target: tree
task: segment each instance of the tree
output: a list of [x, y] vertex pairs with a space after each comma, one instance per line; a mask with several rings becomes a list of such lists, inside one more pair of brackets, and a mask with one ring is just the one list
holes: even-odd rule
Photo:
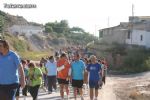
[[45, 27], [45, 32], [49, 33], [53, 32], [53, 28], [51, 26], [47, 25]]
[[62, 28], [61, 32], [63, 33], [68, 32], [69, 28], [68, 21], [66, 20], [61, 20], [60, 23], [60, 27], [62, 27], [61, 30]]
[[45, 24], [45, 28], [46, 32], [51, 32], [52, 31], [58, 33], [63, 33], [68, 32], [69, 28], [69, 26], [67, 20], [62, 20], [59, 22], [55, 21], [54, 23], [50, 22], [49, 22]]
[[82, 28], [76, 27], [74, 27], [70, 29], [71, 32], [76, 33], [85, 33], [85, 32]]

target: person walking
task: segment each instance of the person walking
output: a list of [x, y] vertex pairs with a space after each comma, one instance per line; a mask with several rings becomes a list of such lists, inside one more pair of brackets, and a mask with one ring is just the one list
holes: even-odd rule
[[58, 71], [57, 78], [58, 82], [60, 86], [60, 91], [61, 99], [63, 100], [64, 98], [64, 87], [66, 89], [67, 97], [68, 99], [69, 93], [68, 85], [69, 83], [69, 76], [70, 64], [68, 60], [67, 55], [64, 53], [62, 53], [59, 60], [57, 62], [57, 73]]
[[[15, 100], [15, 96], [17, 89], [19, 85], [20, 82], [21, 87], [24, 88], [25, 86], [25, 80], [24, 71], [22, 66], [20, 57], [13, 51], [9, 49], [9, 45], [7, 41], [5, 40], [1, 40], [0, 38], [0, 94], [1, 100]], [[19, 78], [19, 74], [20, 76], [20, 81]]]
[[72, 85], [74, 89], [74, 94], [75, 100], [76, 100], [77, 93], [77, 89], [78, 89], [81, 97], [81, 100], [85, 99], [83, 97], [83, 93], [82, 89], [84, 80], [85, 68], [85, 64], [81, 59], [80, 61], [80, 57], [79, 53], [76, 53], [74, 56], [74, 60], [71, 64], [71, 71]]
[[47, 89], [47, 70], [44, 64], [45, 63], [40, 63], [39, 66], [40, 70], [41, 69], [43, 77], [42, 78], [42, 85], [41, 87], [46, 93]]
[[28, 73], [27, 65], [25, 64], [27, 64], [26, 60], [21, 60], [24, 70], [25, 78], [26, 84], [24, 88], [22, 90], [22, 95], [24, 96], [24, 100], [25, 100], [27, 95], [28, 89], [28, 84], [27, 86], [28, 77], [27, 79]]
[[30, 93], [33, 98], [33, 100], [37, 100], [38, 92], [39, 88], [42, 83], [42, 73], [40, 69], [41, 68], [36, 67], [34, 63], [30, 62], [32, 63], [29, 63], [28, 68], [29, 66], [28, 75], [28, 83], [29, 81], [28, 85], [29, 89], [28, 87]]
[[50, 56], [49, 59], [46, 64], [47, 73], [48, 85], [48, 93], [50, 94], [54, 91], [52, 91], [54, 87], [55, 91], [56, 91], [57, 88], [56, 83], [57, 69], [57, 65], [56, 61], [55, 61], [53, 56]]
[[100, 78], [101, 66], [97, 61], [97, 59], [95, 55], [91, 55], [90, 58], [91, 62], [92, 63], [87, 66], [87, 70], [89, 73], [89, 80], [90, 94], [90, 100], [93, 100], [94, 98], [94, 89], [95, 91], [95, 100], [99, 100], [97, 99], [98, 95], [98, 93]]
[[103, 58], [101, 64], [102, 62], [103, 68], [103, 74], [102, 81], [105, 85], [106, 81], [106, 78], [107, 74], [108, 64], [105, 58]]

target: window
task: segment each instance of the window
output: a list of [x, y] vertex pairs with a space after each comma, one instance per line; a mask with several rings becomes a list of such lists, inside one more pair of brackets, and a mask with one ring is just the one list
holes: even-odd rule
[[103, 36], [103, 31], [99, 31], [99, 38], [102, 38]]
[[131, 31], [129, 29], [127, 37], [129, 40], [131, 37]]
[[140, 38], [141, 41], [143, 41], [143, 35], [141, 35]]

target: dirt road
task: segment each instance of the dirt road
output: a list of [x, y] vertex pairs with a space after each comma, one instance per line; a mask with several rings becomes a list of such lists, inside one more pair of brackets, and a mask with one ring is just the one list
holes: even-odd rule
[[114, 87], [115, 82], [114, 81], [111, 77], [107, 77], [106, 82], [106, 86], [105, 84], [101, 90], [98, 91], [100, 91], [99, 95], [99, 99], [97, 100], [117, 100], [116, 97], [116, 96], [113, 89]]
[[[99, 96], [98, 100], [117, 100], [115, 95], [113, 91], [113, 89], [114, 81], [110, 78], [112, 77], [107, 77], [107, 84], [103, 86], [103, 88], [99, 90]], [[40, 88], [40, 92], [38, 96], [38, 100], [60, 100], [60, 98], [59, 91], [55, 92], [56, 93], [49, 94], [46, 92], [45, 92], [41, 89]], [[85, 89], [84, 92], [84, 99], [86, 100], [90, 100], [89, 98], [89, 94], [88, 91], [89, 93], [88, 89]], [[70, 89], [71, 87], [70, 95], [70, 99], [68, 100], [74, 100], [71, 86]], [[28, 100], [32, 100], [31, 96], [30, 98], [30, 93], [29, 96], [25, 99]], [[23, 95], [22, 97], [21, 95], [20, 100], [24, 100]], [[80, 98], [79, 96], [77, 100], [80, 100]]]
[[[99, 96], [98, 100], [150, 100], [149, 97], [150, 99], [150, 72], [145, 72], [147, 73], [143, 73], [131, 75], [114, 75], [108, 76], [106, 80], [106, 84], [104, 85], [102, 89], [99, 89]], [[40, 88], [40, 92], [38, 96], [38, 100], [60, 100], [59, 89], [57, 92], [50, 94], [46, 93], [48, 92], [43, 92], [42, 88], [41, 90]], [[84, 99], [86, 100], [90, 100], [89, 97], [89, 92], [86, 88], [84, 94]], [[74, 100], [73, 98], [73, 94], [72, 89], [70, 86], [71, 91], [70, 92], [70, 99], [68, 100]], [[30, 96], [28, 96], [26, 100], [32, 100]], [[24, 100], [22, 96], [20, 100]], [[78, 99], [76, 100], [81, 100], [78, 96]]]

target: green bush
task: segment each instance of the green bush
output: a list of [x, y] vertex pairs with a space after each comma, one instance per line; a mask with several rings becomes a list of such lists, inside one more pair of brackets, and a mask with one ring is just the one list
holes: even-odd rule
[[143, 68], [144, 66], [146, 70], [150, 70], [150, 57], [147, 58], [149, 59], [146, 59], [143, 65]]
[[27, 48], [27, 46], [23, 41], [19, 40], [14, 42], [14, 46], [13, 46], [16, 50], [17, 51], [22, 51], [22, 52], [26, 50]]
[[38, 52], [32, 51], [34, 52], [30, 51], [26, 51], [28, 52], [18, 52], [18, 53], [22, 59], [28, 59], [33, 60], [37, 60], [37, 61], [41, 59], [42, 57], [46, 57], [51, 54], [48, 50], [48, 52]]
[[127, 55], [124, 60], [123, 63], [122, 67], [119, 69], [121, 71], [122, 69], [122, 72], [128, 72], [130, 73], [141, 72], [145, 71], [150, 70], [150, 51], [146, 49], [142, 48], [131, 48], [133, 49], [129, 49], [127, 52]]

